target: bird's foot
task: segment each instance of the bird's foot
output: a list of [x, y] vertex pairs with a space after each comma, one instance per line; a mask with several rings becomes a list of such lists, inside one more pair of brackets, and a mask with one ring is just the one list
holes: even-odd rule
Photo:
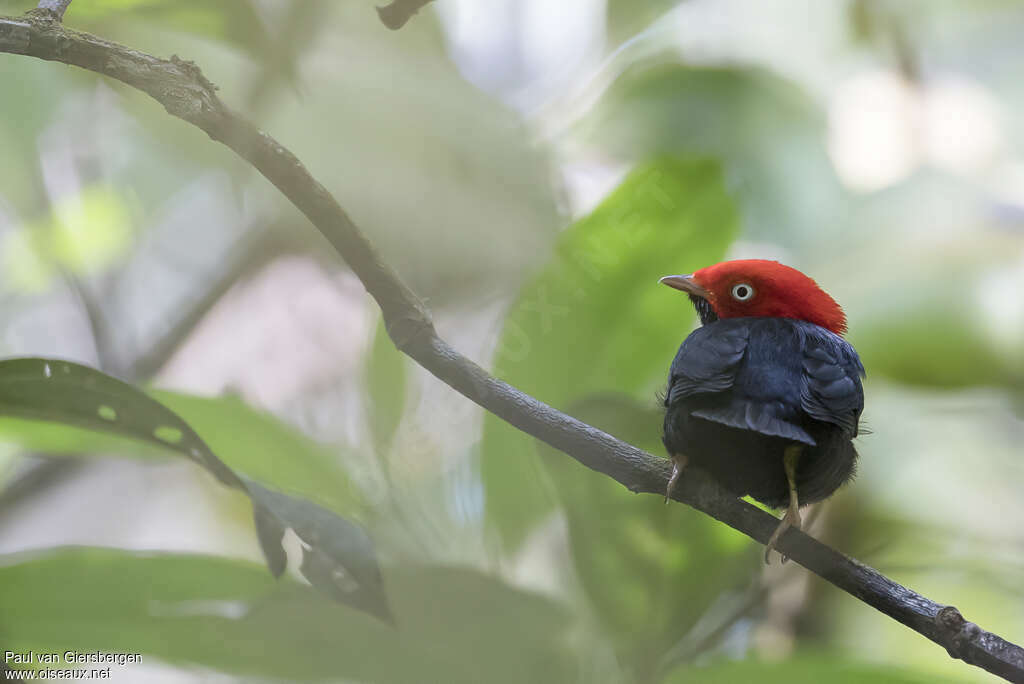
[[672, 494], [678, 482], [680, 476], [687, 465], [688, 461], [686, 455], [676, 454], [670, 454], [673, 465], [672, 472], [667, 485], [665, 496], [665, 504], [669, 503]]
[[[770, 563], [770, 553], [774, 550], [778, 541], [785, 532], [791, 528], [802, 529], [802, 522], [798, 507], [791, 505], [788, 508], [780, 523], [772, 534], [766, 547], [764, 558], [766, 565]], [[788, 558], [780, 553], [782, 563], [787, 562]]]

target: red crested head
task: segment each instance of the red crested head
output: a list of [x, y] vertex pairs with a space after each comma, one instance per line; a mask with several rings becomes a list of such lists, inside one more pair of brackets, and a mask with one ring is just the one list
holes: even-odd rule
[[684, 276], [666, 276], [660, 282], [689, 294], [699, 312], [704, 323], [717, 318], [754, 317], [780, 317], [808, 321], [840, 335], [846, 332], [846, 317], [839, 305], [814, 280], [795, 269], [771, 260], [750, 259], [721, 262]]

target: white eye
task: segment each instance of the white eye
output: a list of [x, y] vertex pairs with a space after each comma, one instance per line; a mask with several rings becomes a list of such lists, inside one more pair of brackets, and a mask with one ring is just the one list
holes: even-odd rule
[[755, 292], [753, 287], [746, 283], [738, 283], [732, 287], [731, 292], [732, 297], [737, 300], [743, 302], [750, 300], [754, 296]]

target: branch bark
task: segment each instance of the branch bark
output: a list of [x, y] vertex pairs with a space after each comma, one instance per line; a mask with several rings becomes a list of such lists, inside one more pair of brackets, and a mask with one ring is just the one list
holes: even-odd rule
[[[176, 56], [164, 60], [91, 35], [67, 29], [46, 13], [34, 11], [20, 18], [0, 18], [0, 52], [31, 56], [76, 66], [113, 78], [149, 94], [171, 114], [193, 124], [249, 161], [311, 221], [346, 261], [379, 305], [395, 345], [448, 385], [502, 419], [638, 493], [664, 493], [669, 473], [668, 463], [549, 406], [494, 377], [440, 339], [425, 307], [378, 254], [331, 194], [307, 170], [289, 150], [224, 105], [197, 66]], [[778, 547], [789, 558], [848, 593], [944, 647], [950, 655], [1011, 681], [1024, 683], [1024, 649], [965, 620], [955, 607], [942, 605], [911, 590], [793, 528], [781, 538]], [[778, 523], [772, 515], [731, 496], [698, 471], [691, 471], [672, 496], [764, 544]]]

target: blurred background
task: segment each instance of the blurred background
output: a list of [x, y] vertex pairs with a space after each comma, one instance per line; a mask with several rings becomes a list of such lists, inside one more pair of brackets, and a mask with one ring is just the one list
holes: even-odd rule
[[[810, 533], [1012, 641], [1024, 641], [1024, 212], [1024, 46], [1024, 6], [1005, 0], [687, 0], [436, 0], [396, 33], [383, 27], [370, 0], [76, 0], [64, 23], [159, 56], [177, 54], [200, 65], [226, 101], [296, 153], [431, 308], [443, 338], [528, 393], [660, 455], [657, 395], [677, 346], [696, 323], [689, 302], [656, 281], [727, 258], [775, 258], [809, 273], [843, 305], [868, 373], [859, 477], [811, 514]], [[247, 164], [137, 91], [78, 69], [0, 54], [0, 355], [70, 358], [142, 386], [189, 421], [223, 459], [266, 485], [318, 503], [359, 522], [373, 539], [399, 632], [302, 584], [296, 571], [275, 583], [263, 564], [248, 502], [184, 459], [126, 442], [85, 439], [57, 425], [0, 420], [0, 642], [5, 649], [138, 651], [143, 664], [112, 668], [114, 681], [163, 683], [251, 681], [544, 682], [981, 682], [995, 679], [794, 565], [763, 567], [761, 546], [687, 508], [636, 495], [494, 420], [393, 350], [367, 292], [308, 222]], [[0, 0], [0, 14], [20, 15], [35, 2]]]

